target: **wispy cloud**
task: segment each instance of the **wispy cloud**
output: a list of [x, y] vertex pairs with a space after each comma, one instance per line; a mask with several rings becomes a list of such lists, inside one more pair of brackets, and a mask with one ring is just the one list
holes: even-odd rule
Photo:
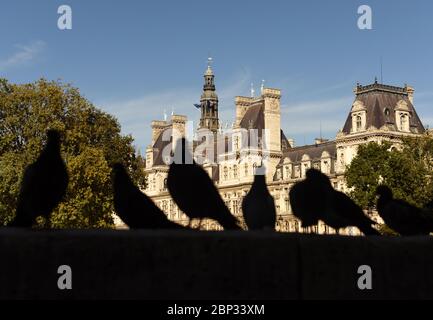
[[[197, 126], [197, 122], [200, 116], [199, 111], [192, 105], [199, 101], [201, 92], [194, 88], [184, 87], [145, 95], [141, 97], [120, 101], [102, 102], [97, 104], [104, 110], [117, 117], [121, 125], [124, 134], [130, 134], [134, 137], [136, 146], [143, 152], [145, 147], [150, 143], [151, 135], [151, 130], [150, 125], [152, 120], [162, 120], [165, 111], [169, 118], [172, 111], [176, 114], [187, 115], [188, 119], [194, 121], [194, 126]], [[225, 83], [220, 84], [218, 88], [220, 111], [220, 120], [234, 120], [234, 97], [248, 88], [251, 80], [251, 73], [247, 70], [243, 70], [235, 75]]]
[[[98, 103], [105, 110], [118, 118], [124, 134], [131, 134], [135, 140], [135, 144], [143, 154], [146, 146], [150, 143], [151, 135], [151, 120], [163, 119], [164, 111], [169, 118], [172, 111], [176, 114], [186, 115], [188, 119], [194, 121], [193, 126], [197, 126], [200, 115], [198, 110], [192, 106], [200, 99], [200, 92], [195, 88], [184, 87], [145, 95], [137, 98], [124, 100]], [[281, 125], [287, 136], [292, 137], [298, 140], [304, 137], [319, 136], [321, 128], [323, 134], [332, 139], [343, 126], [353, 100], [353, 96], [344, 96], [339, 98], [308, 100], [285, 103], [281, 105]], [[247, 70], [243, 70], [219, 86], [218, 91], [220, 104], [219, 113], [221, 123], [230, 125], [235, 118], [234, 96], [245, 94], [248, 90], [251, 80], [251, 73]], [[326, 91], [342, 87], [339, 84]]]
[[0, 59], [0, 72], [10, 68], [20, 66], [24, 64], [28, 63], [36, 58], [44, 49], [46, 45], [45, 42], [39, 40], [30, 43], [26, 45], [22, 45], [18, 44], [14, 46], [18, 49], [10, 56], [2, 59]]

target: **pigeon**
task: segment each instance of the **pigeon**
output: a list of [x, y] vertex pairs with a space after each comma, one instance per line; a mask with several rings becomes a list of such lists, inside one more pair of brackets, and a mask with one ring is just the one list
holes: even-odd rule
[[337, 230], [350, 226], [355, 226], [366, 235], [380, 235], [379, 231], [378, 231], [372, 227], [375, 222], [365, 215], [362, 209], [351, 200], [345, 193], [333, 189], [329, 191], [327, 198], [327, 208], [321, 218], [321, 220], [331, 227]]
[[175, 150], [175, 159], [170, 165], [167, 181], [167, 187], [173, 199], [181, 210], [191, 219], [200, 219], [200, 225], [203, 218], [207, 218], [215, 220], [226, 230], [239, 230], [243, 229], [239, 225], [238, 219], [233, 216], [221, 198], [217, 189], [206, 171], [201, 167], [195, 163], [190, 152], [186, 150], [187, 146], [186, 140], [183, 138], [178, 140]]
[[350, 226], [356, 226], [366, 235], [379, 235], [380, 233], [371, 226], [374, 222], [364, 214], [361, 208], [354, 203], [347, 195], [334, 189], [328, 177], [320, 171], [316, 169], [309, 169], [306, 174], [306, 179], [293, 187], [290, 193], [290, 198], [294, 215], [301, 219], [303, 227], [317, 224], [319, 219], [331, 227], [337, 230]]
[[130, 229], [184, 229], [184, 227], [169, 220], [166, 216], [154, 203], [150, 198], [136, 187], [131, 180], [124, 166], [117, 162], [113, 167], [113, 171], [114, 175], [113, 180], [114, 202], [114, 207], [116, 212], [123, 222], [127, 224]]
[[306, 174], [306, 179], [297, 183], [290, 189], [289, 196], [291, 206], [293, 214], [300, 220], [303, 228], [317, 225], [319, 220], [325, 209], [326, 198], [325, 197], [326, 194], [323, 189], [323, 184], [317, 183], [315, 180], [315, 171], [309, 170]]
[[41, 216], [45, 216], [48, 226], [50, 215], [52, 212], [62, 200], [65, 195], [68, 184], [68, 175], [66, 166], [61, 156], [61, 142], [60, 133], [55, 130], [47, 130], [47, 142], [36, 161], [26, 168], [21, 185], [15, 217], [7, 226], [29, 228], [34, 224], [37, 217]]
[[394, 199], [393, 194], [390, 188], [384, 185], [382, 185], [377, 188], [376, 192], [378, 196], [377, 207], [378, 212], [384, 221], [386, 225], [403, 236], [422, 235], [427, 235], [433, 231], [433, 214], [431, 210], [421, 209], [410, 204], [402, 200]]
[[266, 184], [265, 175], [256, 173], [252, 186], [248, 193], [244, 198], [242, 202], [242, 208], [244, 219], [249, 230], [275, 230], [276, 218], [276, 212], [274, 200], [267, 188]]
[[351, 226], [355, 226], [359, 229], [366, 235], [380, 235], [379, 231], [373, 228], [374, 221], [364, 214], [363, 210], [350, 199], [345, 193], [335, 190], [332, 185], [328, 176], [324, 174], [319, 170], [315, 169], [309, 169], [307, 172], [307, 178], [310, 179], [313, 184], [317, 185], [323, 194], [322, 199], [324, 206], [324, 210], [322, 210], [319, 219], [329, 226], [335, 229], [338, 233], [339, 229]]

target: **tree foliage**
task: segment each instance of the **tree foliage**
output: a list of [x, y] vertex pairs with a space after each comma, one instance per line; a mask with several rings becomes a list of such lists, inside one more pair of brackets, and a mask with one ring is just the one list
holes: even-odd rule
[[433, 138], [426, 134], [422, 136], [414, 138], [404, 138], [400, 148], [391, 147], [391, 144], [386, 142], [381, 144], [371, 143], [359, 146], [357, 155], [352, 161], [350, 165], [345, 172], [345, 176], [348, 187], [352, 189], [350, 195], [354, 201], [364, 208], [374, 208], [376, 201], [375, 190], [379, 184], [384, 184], [390, 187], [393, 191], [395, 197], [406, 201], [417, 206], [423, 206], [432, 199], [433, 195], [432, 171], [433, 147]]
[[45, 142], [45, 133], [48, 128], [58, 129], [63, 134], [62, 154], [67, 166], [70, 177], [70, 181], [65, 199], [54, 212], [51, 219], [52, 226], [58, 228], [86, 228], [111, 227], [113, 223], [111, 215], [113, 210], [111, 180], [111, 165], [115, 162], [122, 162], [130, 169], [132, 177], [142, 186], [145, 180], [143, 172], [144, 162], [132, 145], [133, 140], [131, 136], [123, 136], [120, 132], [120, 125], [114, 117], [96, 108], [80, 94], [79, 90], [69, 85], [58, 82], [50, 82], [42, 79], [34, 83], [17, 85], [0, 78], [0, 224], [5, 224], [13, 218], [22, 175], [25, 167], [37, 158]]

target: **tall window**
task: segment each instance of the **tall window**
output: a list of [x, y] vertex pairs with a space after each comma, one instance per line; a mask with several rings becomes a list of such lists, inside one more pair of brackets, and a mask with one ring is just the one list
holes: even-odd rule
[[401, 114], [400, 117], [400, 130], [403, 131], [409, 131], [408, 128], [408, 119], [407, 115], [403, 114]]
[[228, 170], [226, 166], [224, 166], [223, 172], [224, 176], [224, 180], [227, 180], [228, 176]]
[[235, 150], [238, 150], [240, 148], [239, 143], [239, 136], [235, 136]]
[[361, 129], [362, 123], [362, 119], [360, 115], [356, 116], [356, 131], [360, 131]]
[[237, 179], [238, 177], [238, 169], [237, 165], [234, 165], [233, 169], [233, 173], [234, 179]]

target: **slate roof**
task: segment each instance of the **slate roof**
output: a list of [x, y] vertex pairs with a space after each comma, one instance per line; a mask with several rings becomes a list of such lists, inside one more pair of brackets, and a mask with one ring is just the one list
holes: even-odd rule
[[289, 158], [292, 162], [296, 163], [301, 161], [304, 155], [308, 155], [312, 161], [317, 160], [321, 158], [323, 152], [326, 151], [329, 153], [331, 158], [336, 158], [336, 141], [329, 141], [318, 144], [301, 146], [292, 148], [283, 153], [283, 157], [281, 161], [282, 163], [284, 160], [284, 158]]
[[[410, 101], [406, 87], [396, 87], [380, 84], [376, 82], [376, 83], [366, 86], [360, 86], [358, 85], [355, 91], [356, 95], [355, 103], [357, 101], [361, 101], [366, 108], [366, 127], [367, 129], [373, 126], [378, 129], [384, 126], [388, 126], [393, 130], [397, 130], [396, 124], [395, 113], [399, 101], [403, 100], [407, 105], [410, 115], [410, 131], [414, 133], [423, 133], [425, 129], [420, 120], [413, 105]], [[352, 128], [352, 123], [351, 114], [349, 113], [342, 131], [347, 134], [351, 132]]]

